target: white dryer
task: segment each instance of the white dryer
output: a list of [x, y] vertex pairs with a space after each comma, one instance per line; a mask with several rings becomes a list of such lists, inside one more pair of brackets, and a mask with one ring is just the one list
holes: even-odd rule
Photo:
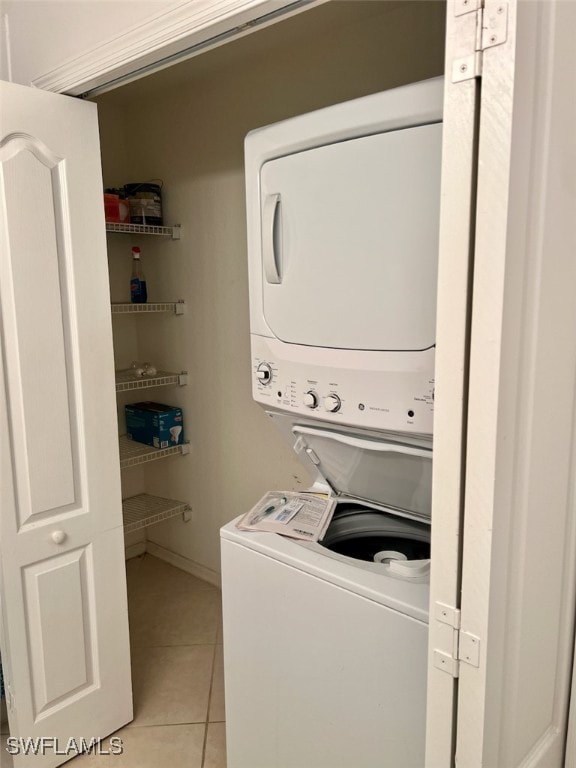
[[437, 78], [327, 108], [251, 132], [245, 142], [251, 337], [254, 399], [268, 408], [276, 407], [298, 415], [362, 428], [432, 434], [437, 265], [439, 222], [443, 80]]

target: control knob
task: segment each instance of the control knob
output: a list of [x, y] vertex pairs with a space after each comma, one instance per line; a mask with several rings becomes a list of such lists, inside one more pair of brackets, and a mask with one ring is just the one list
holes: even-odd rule
[[327, 412], [336, 412], [340, 410], [341, 405], [341, 401], [339, 397], [335, 394], [331, 394], [324, 398], [324, 406]]
[[309, 391], [304, 394], [303, 399], [304, 405], [309, 408], [313, 409], [317, 407], [318, 403], [318, 398], [317, 394], [313, 391]]
[[269, 384], [272, 379], [272, 369], [268, 363], [261, 363], [258, 367], [256, 372], [256, 376], [259, 382], [263, 384]]

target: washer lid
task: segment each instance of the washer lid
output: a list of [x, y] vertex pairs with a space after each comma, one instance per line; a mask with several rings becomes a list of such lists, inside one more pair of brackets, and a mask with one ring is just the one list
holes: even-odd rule
[[354, 434], [314, 428], [310, 426], [294, 425], [291, 430], [295, 437], [294, 450], [307, 461], [312, 463], [316, 471], [323, 477], [335, 494], [366, 500], [419, 517], [429, 518], [431, 512], [432, 450], [389, 440], [380, 440]]

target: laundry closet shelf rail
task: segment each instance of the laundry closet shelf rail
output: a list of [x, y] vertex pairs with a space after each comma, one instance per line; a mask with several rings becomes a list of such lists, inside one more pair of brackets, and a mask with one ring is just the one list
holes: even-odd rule
[[124, 532], [129, 533], [144, 528], [185, 513], [190, 510], [189, 504], [181, 501], [145, 494], [139, 494], [132, 497], [127, 498], [122, 501]]
[[120, 392], [155, 387], [173, 385], [178, 385], [183, 386], [187, 384], [187, 372], [183, 371], [178, 373], [163, 371], [158, 371], [156, 375], [152, 376], [139, 376], [134, 373], [132, 369], [120, 370], [115, 372], [116, 386], [116, 392]]
[[178, 315], [183, 314], [185, 310], [185, 303], [182, 299], [177, 301], [169, 302], [141, 303], [125, 303], [115, 302], [111, 304], [111, 311], [113, 315], [124, 314], [159, 313], [172, 313]]
[[120, 467], [124, 469], [175, 455], [183, 455], [189, 453], [190, 448], [189, 443], [185, 443], [165, 448], [157, 448], [131, 440], [126, 434], [119, 437]]
[[106, 222], [106, 231], [113, 233], [136, 234], [156, 235], [159, 236], [170, 237], [174, 240], [181, 239], [181, 225], [163, 226], [123, 223]]

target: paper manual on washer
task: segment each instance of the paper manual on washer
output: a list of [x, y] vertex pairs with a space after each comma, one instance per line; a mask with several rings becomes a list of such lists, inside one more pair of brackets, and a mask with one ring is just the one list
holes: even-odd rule
[[299, 539], [311, 541], [318, 541], [322, 539], [331, 520], [336, 504], [336, 500], [321, 494], [309, 493], [286, 492], [268, 492], [237, 524], [238, 529], [248, 531], [263, 531], [272, 532]]

